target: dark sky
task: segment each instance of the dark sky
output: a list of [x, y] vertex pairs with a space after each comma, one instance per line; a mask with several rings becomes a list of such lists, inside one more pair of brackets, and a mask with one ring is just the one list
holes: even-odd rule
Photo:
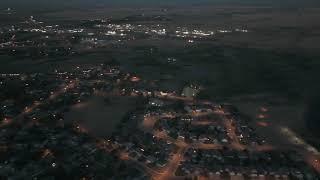
[[307, 4], [310, 5], [319, 4], [319, 0], [0, 0], [0, 7], [8, 7], [6, 6], [14, 7], [35, 8], [48, 7], [46, 8], [53, 7], [71, 7], [91, 6], [107, 5], [112, 4], [117, 4], [129, 6], [134, 5], [146, 5], [144, 6], [151, 5], [182, 5], [184, 4], [189, 5], [196, 4], [198, 5], [212, 3], [220, 3], [241, 4], [258, 5], [260, 4], [288, 6], [295, 5], [303, 5]]
[[19, 13], [40, 13], [54, 11], [69, 10], [73, 9], [82, 10], [89, 10], [93, 9], [97, 7], [110, 7], [114, 8], [121, 7], [130, 7], [134, 8], [153, 7], [160, 8], [167, 7], [171, 7], [176, 8], [188, 6], [190, 7], [195, 6], [220, 5], [234, 5], [257, 6], [264, 6], [286, 8], [318, 7], [320, 7], [320, 0], [0, 0], [0, 12], [2, 8], [3, 9], [11, 8], [19, 11]]

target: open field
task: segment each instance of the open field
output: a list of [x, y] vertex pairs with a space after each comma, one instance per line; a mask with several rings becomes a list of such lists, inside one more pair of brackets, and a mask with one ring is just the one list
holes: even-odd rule
[[110, 135], [115, 129], [118, 123], [120, 122], [127, 112], [134, 108], [134, 98], [126, 97], [110, 97], [110, 102], [106, 103], [103, 97], [96, 96], [83, 103], [79, 103], [75, 105], [71, 108], [70, 112], [66, 114], [66, 121], [69, 122], [75, 121], [79, 122], [83, 126], [91, 133], [96, 136], [104, 137]]

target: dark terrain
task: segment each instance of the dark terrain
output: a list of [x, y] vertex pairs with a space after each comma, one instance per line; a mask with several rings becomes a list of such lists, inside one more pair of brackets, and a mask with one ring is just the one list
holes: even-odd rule
[[[115, 60], [128, 71], [151, 80], [156, 80], [165, 88], [169, 90], [183, 87], [187, 83], [191, 82], [201, 84], [205, 89], [200, 93], [199, 98], [224, 101], [247, 103], [254, 102], [258, 105], [268, 105], [276, 109], [280, 106], [298, 108], [299, 115], [289, 120], [289, 116], [282, 115], [290, 112], [282, 112], [281, 117], [284, 122], [290, 121], [289, 126], [318, 146], [320, 142], [312, 136], [319, 134], [314, 131], [307, 132], [309, 128], [318, 129], [320, 120], [316, 108], [318, 100], [314, 100], [314, 96], [320, 89], [317, 79], [320, 75], [319, 49], [320, 45], [320, 24], [318, 20], [320, 16], [320, 8], [310, 2], [302, 6], [279, 4], [275, 6], [271, 4], [250, 6], [246, 4], [236, 5], [223, 4], [206, 6], [170, 5], [162, 8], [150, 7], [123, 7], [119, 5], [107, 6], [103, 5], [86, 9], [82, 7], [75, 7], [67, 10], [63, 9], [41, 9], [30, 12], [17, 7], [13, 14], [9, 15], [4, 13], [0, 15], [0, 23], [9, 27], [24, 20], [32, 15], [41, 21], [51, 24], [58, 23], [68, 27], [78, 26], [88, 28], [92, 28], [91, 24], [82, 24], [82, 21], [97, 19], [109, 19], [111, 23], [127, 24], [142, 24], [146, 25], [159, 24], [172, 28], [179, 26], [183, 26], [191, 28], [208, 29], [226, 28], [227, 29], [242, 28], [249, 29], [249, 33], [240, 34], [236, 33], [217, 35], [215, 39], [199, 41], [189, 45], [184, 40], [152, 38], [142, 38], [135, 41], [126, 41], [117, 44], [113, 43], [94, 49], [86, 49], [77, 46], [79, 41], [74, 42], [73, 47], [78, 50], [76, 54], [70, 55], [61, 54], [43, 57], [37, 55], [11, 55], [4, 51], [0, 50], [0, 72], [47, 72], [58, 68], [67, 70], [77, 65], [90, 65]], [[14, 38], [21, 41], [38, 35], [22, 34]], [[64, 36], [57, 36], [58, 45], [52, 47], [64, 47]], [[0, 34], [2, 43], [12, 35]], [[173, 63], [167, 63], [167, 57], [175, 57], [177, 61]], [[159, 19], [147, 18], [157, 16], [164, 17]]]

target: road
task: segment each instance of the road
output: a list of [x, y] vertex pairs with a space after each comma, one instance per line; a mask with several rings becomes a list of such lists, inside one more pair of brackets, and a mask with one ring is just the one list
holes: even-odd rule
[[[162, 168], [150, 167], [146, 164], [135, 159], [130, 157], [128, 153], [124, 151], [119, 153], [119, 159], [126, 161], [136, 164], [138, 169], [139, 169], [150, 175], [151, 179], [157, 180], [184, 179], [187, 177], [191, 177], [194, 175], [186, 176], [176, 176], [175, 173], [179, 167], [179, 166], [184, 160], [184, 155], [186, 151], [190, 148], [211, 150], [222, 149], [224, 145], [216, 144], [206, 144], [198, 142], [190, 143], [186, 143], [184, 140], [171, 138], [165, 131], [158, 131], [153, 129], [154, 125], [162, 116], [158, 116], [148, 115], [150, 116], [145, 116], [143, 121], [140, 126], [141, 129], [147, 132], [151, 132], [155, 137], [160, 138], [175, 145], [177, 147], [177, 151], [169, 157], [167, 164]], [[235, 150], [240, 151], [247, 149], [251, 151], [271, 151], [277, 148], [273, 146], [268, 144], [264, 145], [248, 146], [241, 144], [236, 134], [236, 129], [233, 125], [233, 118], [227, 118], [225, 111], [219, 110], [216, 111], [200, 113], [191, 113], [192, 117], [197, 117], [206, 116], [212, 114], [216, 114], [220, 116], [221, 123], [216, 120], [207, 119], [204, 121], [194, 122], [195, 125], [209, 125], [222, 124], [226, 128], [228, 136], [230, 137], [229, 145], [225, 145], [228, 147]], [[320, 161], [319, 156], [306, 150], [302, 152], [307, 163], [320, 173]], [[217, 175], [214, 174], [208, 177], [204, 176], [197, 177], [200, 179], [222, 179]], [[185, 100], [186, 102], [190, 103], [194, 102], [189, 99], [170, 97], [173, 99]], [[174, 115], [170, 114], [171, 119], [182, 114], [176, 114]], [[305, 147], [310, 150], [310, 147], [303, 143], [300, 143]], [[108, 153], [109, 152], [117, 148], [108, 149]], [[294, 136], [290, 132], [287, 136]], [[305, 142], [300, 140], [299, 140], [299, 142]]]
[[74, 80], [70, 80], [68, 84], [64, 85], [61, 85], [59, 89], [51, 93], [49, 97], [41, 102], [37, 101], [36, 101], [32, 104], [29, 106], [25, 107], [25, 109], [18, 115], [14, 118], [9, 120], [4, 121], [0, 124], [0, 128], [2, 128], [9, 125], [13, 123], [20, 123], [24, 120], [24, 116], [32, 112], [36, 109], [42, 105], [51, 101], [55, 99], [66, 92], [71, 89], [73, 89], [78, 85], [78, 81]]
[[320, 172], [320, 153], [317, 149], [310, 145], [297, 135], [290, 129], [286, 127], [280, 127], [280, 130], [284, 136], [286, 136], [289, 142], [290, 142], [297, 147], [297, 151], [301, 153], [299, 154], [302, 154], [305, 160], [305, 162], [315, 169], [319, 174]]
[[[142, 129], [149, 132], [152, 132], [155, 137], [163, 139], [176, 145], [178, 149], [176, 153], [172, 155], [167, 164], [164, 168], [157, 170], [152, 171], [149, 167], [145, 167], [150, 175], [151, 175], [152, 179], [156, 180], [179, 179], [184, 177], [180, 177], [175, 176], [175, 172], [176, 172], [178, 168], [180, 163], [184, 161], [184, 155], [186, 151], [190, 148], [211, 150], [222, 149], [224, 145], [216, 144], [205, 144], [200, 142], [190, 143], [186, 143], [184, 140], [171, 138], [165, 131], [161, 131], [153, 130], [153, 126], [157, 120], [161, 119], [161, 116], [150, 116], [145, 117], [142, 123]], [[223, 125], [227, 129], [227, 133], [231, 140], [230, 141], [228, 147], [236, 150], [241, 151], [245, 149], [249, 149], [252, 151], [269, 151], [274, 149], [274, 147], [270, 145], [264, 145], [252, 147], [244, 146], [246, 145], [241, 144], [235, 132], [235, 127], [232, 125], [233, 119], [227, 118], [226, 113], [221, 110], [218, 110], [210, 112], [192, 113], [188, 114], [194, 117], [208, 116], [212, 114], [216, 114], [222, 117], [222, 122], [218, 122], [215, 120], [206, 119], [208, 120], [193, 122], [193, 124], [200, 125], [214, 125], [218, 123]], [[200, 177], [203, 179], [210, 178], [208, 177]], [[138, 162], [142, 166], [146, 166], [139, 162]], [[188, 103], [191, 100], [187, 99]], [[177, 98], [180, 100], [182, 98]], [[176, 97], [173, 99], [177, 99]]]

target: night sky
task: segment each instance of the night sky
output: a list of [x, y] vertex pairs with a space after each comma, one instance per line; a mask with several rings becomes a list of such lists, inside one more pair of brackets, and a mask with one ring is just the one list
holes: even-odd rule
[[227, 3], [229, 4], [262, 5], [275, 5], [275, 6], [279, 5], [283, 6], [302, 5], [311, 5], [320, 4], [319, 0], [66, 0], [9, 0], [0, 0], [0, 6], [7, 7], [7, 6], [14, 7], [32, 8], [49, 7], [53, 8], [54, 7], [67, 7], [71, 6], [72, 7], [90, 6], [109, 5], [113, 4], [130, 6], [131, 5], [146, 5], [144, 6], [151, 5], [183, 5], [181, 4], [190, 5], [213, 4]]

